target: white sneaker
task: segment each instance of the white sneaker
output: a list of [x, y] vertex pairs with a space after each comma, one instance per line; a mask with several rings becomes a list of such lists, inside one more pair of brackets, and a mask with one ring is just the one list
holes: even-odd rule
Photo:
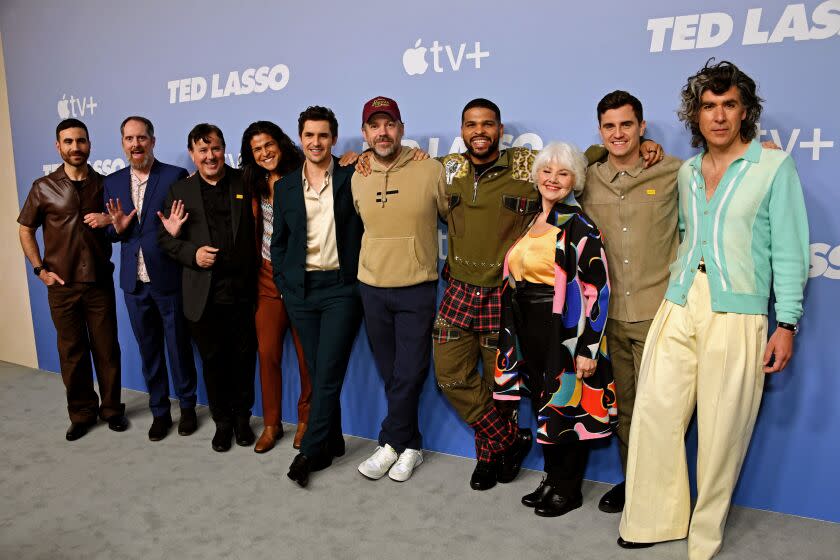
[[416, 450], [407, 448], [400, 456], [390, 469], [388, 473], [391, 479], [399, 482], [403, 482], [407, 480], [412, 476], [413, 470], [423, 462], [423, 455], [421, 450]]
[[394, 449], [388, 443], [383, 446], [377, 447], [376, 451], [367, 459], [359, 465], [358, 469], [361, 474], [370, 479], [374, 480], [378, 480], [388, 472], [392, 465], [397, 461], [398, 455]]

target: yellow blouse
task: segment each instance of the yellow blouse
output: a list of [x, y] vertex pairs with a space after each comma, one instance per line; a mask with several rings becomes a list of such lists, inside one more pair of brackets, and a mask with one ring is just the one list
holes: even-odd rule
[[509, 272], [516, 281], [524, 281], [554, 286], [555, 282], [554, 269], [556, 240], [559, 228], [552, 226], [549, 230], [539, 235], [532, 234], [530, 230], [525, 236], [518, 241], [511, 251], [508, 260]]

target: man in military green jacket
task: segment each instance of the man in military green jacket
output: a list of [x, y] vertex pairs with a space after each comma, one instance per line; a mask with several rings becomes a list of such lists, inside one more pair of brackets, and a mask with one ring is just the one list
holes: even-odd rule
[[[500, 318], [500, 286], [505, 252], [540, 209], [539, 198], [529, 179], [535, 152], [524, 148], [498, 149], [503, 130], [498, 106], [489, 100], [479, 98], [469, 102], [462, 111], [461, 135], [467, 150], [465, 154], [451, 154], [443, 158], [448, 204], [448, 259], [444, 275], [448, 282], [433, 330], [435, 371], [438, 384], [461, 418], [473, 428], [478, 462], [470, 482], [472, 489], [485, 490], [499, 482], [511, 482], [517, 474], [522, 461], [532, 445], [530, 429], [519, 429], [515, 415], [499, 413], [493, 404], [491, 393], [494, 381], [495, 356]], [[483, 363], [483, 376], [476, 373], [479, 355]]]

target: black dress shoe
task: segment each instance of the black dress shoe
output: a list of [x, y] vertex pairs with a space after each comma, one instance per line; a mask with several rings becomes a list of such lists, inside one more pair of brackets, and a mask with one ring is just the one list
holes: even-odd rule
[[128, 420], [125, 415], [119, 414], [106, 419], [109, 429], [118, 432], [122, 432], [128, 429], [129, 424]]
[[470, 487], [475, 490], [486, 490], [495, 486], [497, 481], [497, 463], [478, 461], [470, 479]]
[[148, 432], [148, 437], [150, 441], [160, 441], [166, 437], [173, 423], [172, 421], [171, 414], [168, 412], [163, 415], [154, 417], [152, 424]]
[[540, 504], [546, 496], [553, 492], [552, 486], [547, 482], [547, 478], [543, 478], [539, 486], [535, 491], [525, 495], [521, 499], [522, 504], [528, 507], [533, 508]]
[[617, 540], [617, 544], [621, 547], [627, 549], [637, 549], [648, 548], [653, 546], [658, 543], [644, 543], [629, 541], [624, 540], [620, 535]]
[[67, 441], [74, 441], [84, 436], [92, 426], [96, 425], [96, 419], [85, 422], [71, 422], [71, 424], [67, 430], [65, 436]]
[[625, 501], [625, 483], [623, 482], [616, 485], [603, 495], [599, 502], [598, 507], [599, 510], [606, 513], [617, 513], [622, 512]]
[[218, 423], [216, 426], [216, 431], [211, 443], [214, 451], [221, 452], [229, 451], [231, 447], [233, 436], [233, 428], [231, 424], [227, 423]]
[[192, 434], [196, 431], [198, 426], [195, 408], [181, 408], [181, 414], [178, 426], [178, 434], [182, 436], [188, 436]]
[[288, 470], [287, 476], [301, 487], [307, 487], [309, 480], [309, 476], [311, 469], [309, 459], [303, 453], [299, 453], [294, 459]]
[[237, 417], [233, 425], [233, 428], [237, 445], [245, 447], [253, 445], [256, 439], [255, 435], [250, 425], [250, 416], [244, 417]]
[[522, 462], [530, 450], [533, 442], [533, 438], [530, 429], [524, 429], [520, 428], [515, 441], [502, 455], [497, 476], [498, 483], [508, 483], [514, 480], [518, 474], [520, 470]]
[[582, 506], [582, 495], [574, 497], [563, 496], [551, 490], [535, 508], [535, 514], [542, 517], [554, 517], [561, 516]]

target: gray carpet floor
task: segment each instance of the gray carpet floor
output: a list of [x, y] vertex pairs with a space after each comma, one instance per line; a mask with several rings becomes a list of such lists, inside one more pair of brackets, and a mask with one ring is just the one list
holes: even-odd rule
[[[175, 430], [163, 441], [151, 444], [145, 435], [151, 422], [145, 393], [123, 391], [131, 426], [126, 433], [114, 433], [101, 421], [87, 436], [71, 444], [63, 438], [68, 423], [61, 380], [59, 375], [0, 362], [0, 559], [158, 559], [363, 558], [554, 559], [685, 559], [685, 541], [662, 544], [647, 550], [625, 551], [615, 546], [619, 516], [599, 513], [596, 503], [608, 485], [585, 482], [583, 507], [560, 518], [543, 519], [518, 503], [521, 496], [537, 487], [541, 473], [524, 470], [515, 482], [482, 493], [467, 487], [474, 461], [430, 452], [411, 480], [401, 484], [386, 478], [375, 482], [364, 479], [355, 468], [376, 446], [371, 440], [347, 437], [348, 451], [331, 469], [313, 475], [309, 487], [302, 490], [284, 476], [295, 453], [291, 444], [294, 425], [276, 448], [263, 456], [236, 446], [228, 453], [214, 453], [209, 446], [214, 429], [206, 408], [199, 408], [200, 430], [190, 437], [180, 437]], [[721, 559], [840, 559], [840, 525], [750, 509], [732, 509]], [[261, 428], [261, 419], [252, 419], [255, 432]]]

